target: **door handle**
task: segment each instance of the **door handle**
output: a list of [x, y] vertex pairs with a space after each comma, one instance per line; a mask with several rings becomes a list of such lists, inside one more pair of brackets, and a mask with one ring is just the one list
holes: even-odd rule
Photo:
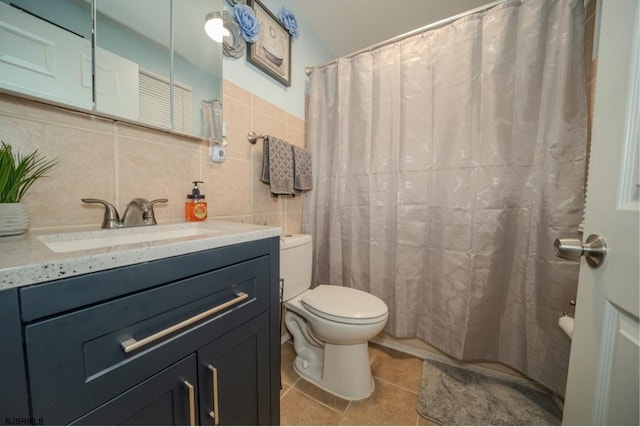
[[606, 257], [607, 249], [606, 243], [604, 237], [598, 234], [591, 234], [583, 245], [582, 240], [575, 238], [556, 239], [554, 245], [555, 255], [561, 258], [578, 261], [582, 255], [584, 256], [588, 265], [593, 268], [599, 268], [604, 262]]

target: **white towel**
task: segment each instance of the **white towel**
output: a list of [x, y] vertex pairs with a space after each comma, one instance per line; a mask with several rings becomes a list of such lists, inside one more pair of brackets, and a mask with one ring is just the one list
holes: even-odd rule
[[203, 100], [201, 104], [203, 116], [203, 136], [205, 140], [219, 144], [223, 143], [221, 116], [221, 103], [219, 99], [209, 101]]

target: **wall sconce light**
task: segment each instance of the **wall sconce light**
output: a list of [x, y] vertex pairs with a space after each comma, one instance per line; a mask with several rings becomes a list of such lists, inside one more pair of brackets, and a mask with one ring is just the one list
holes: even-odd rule
[[219, 43], [223, 43], [223, 36], [229, 36], [230, 32], [224, 27], [223, 22], [222, 14], [219, 12], [212, 12], [207, 15], [205, 19], [205, 31], [210, 38]]

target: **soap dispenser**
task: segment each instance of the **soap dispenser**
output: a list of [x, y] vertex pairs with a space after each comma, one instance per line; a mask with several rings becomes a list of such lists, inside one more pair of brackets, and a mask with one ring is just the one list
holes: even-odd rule
[[205, 195], [200, 193], [200, 189], [197, 185], [203, 183], [202, 181], [193, 181], [194, 187], [193, 185], [192, 193], [187, 195], [187, 199], [185, 202], [185, 219], [187, 222], [198, 221], [202, 221], [207, 219], [207, 204], [205, 200]]

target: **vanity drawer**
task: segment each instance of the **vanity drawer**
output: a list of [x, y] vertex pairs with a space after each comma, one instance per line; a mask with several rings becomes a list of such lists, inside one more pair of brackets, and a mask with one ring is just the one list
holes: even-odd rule
[[25, 329], [26, 349], [34, 418], [44, 418], [46, 424], [65, 424], [130, 388], [269, 308], [269, 258], [265, 256], [192, 277], [30, 324]]

